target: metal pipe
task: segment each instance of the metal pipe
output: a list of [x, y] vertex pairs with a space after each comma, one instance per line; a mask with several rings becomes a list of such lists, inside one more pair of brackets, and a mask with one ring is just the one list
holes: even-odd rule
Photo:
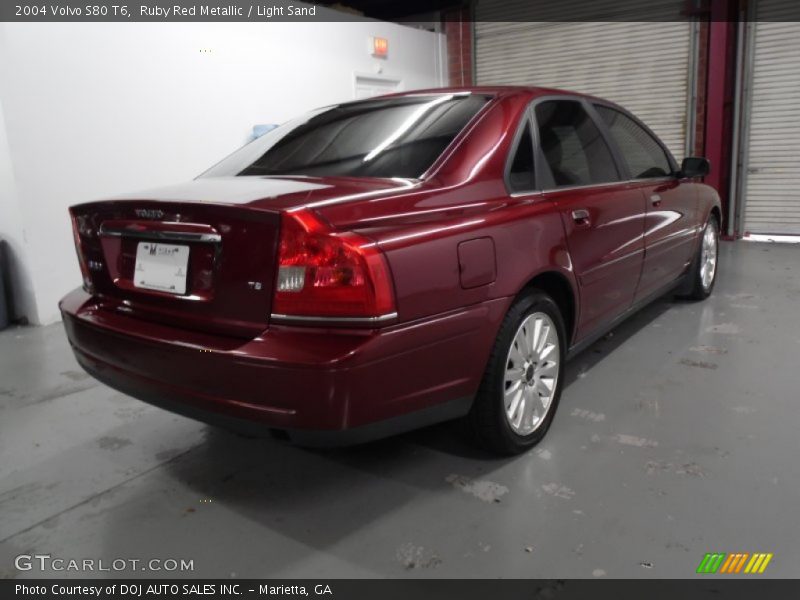
[[471, 51], [471, 85], [477, 85], [477, 51], [476, 28], [475, 24], [476, 16], [476, 2], [470, 2], [470, 19]]
[[696, 137], [697, 88], [698, 80], [699, 46], [699, 38], [700, 22], [693, 18], [690, 25], [689, 74], [689, 87], [687, 95], [687, 120], [685, 140], [685, 151], [684, 156], [693, 156]]
[[745, 31], [744, 15], [741, 11], [737, 31], [737, 44], [734, 92], [734, 109], [732, 139], [731, 169], [727, 223], [727, 236], [734, 238], [736, 230], [734, 224], [737, 203], [739, 198], [738, 189], [738, 170], [741, 157], [740, 140], [741, 118], [742, 84], [743, 86], [742, 67], [744, 59]]

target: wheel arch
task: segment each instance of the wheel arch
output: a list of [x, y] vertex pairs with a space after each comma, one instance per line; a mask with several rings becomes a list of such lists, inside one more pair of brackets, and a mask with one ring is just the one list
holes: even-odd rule
[[722, 226], [722, 208], [720, 196], [713, 188], [705, 184], [697, 184], [698, 196], [699, 204], [698, 219], [701, 220], [700, 226], [703, 227], [712, 214], [716, 216], [718, 225]]
[[568, 345], [571, 345], [574, 339], [578, 306], [576, 289], [573, 284], [565, 274], [554, 270], [547, 270], [539, 273], [530, 278], [520, 290], [516, 297], [519, 298], [536, 289], [548, 294], [558, 306], [561, 311], [568, 337]]

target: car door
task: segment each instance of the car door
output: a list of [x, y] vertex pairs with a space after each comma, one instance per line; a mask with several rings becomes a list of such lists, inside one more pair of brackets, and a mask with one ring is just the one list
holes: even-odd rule
[[579, 311], [576, 341], [584, 338], [625, 311], [632, 305], [642, 266], [644, 247], [643, 240], [645, 209], [644, 197], [639, 189], [624, 181], [606, 140], [582, 101], [574, 99], [553, 99], [537, 102], [534, 111], [537, 127], [540, 165], [537, 171], [542, 175], [540, 184], [547, 198], [556, 204], [561, 215], [573, 268], [580, 287]]
[[641, 192], [646, 204], [645, 232], [644, 237], [645, 255], [641, 277], [635, 297], [637, 301], [657, 292], [684, 272], [692, 258], [696, 244], [697, 226], [697, 201], [694, 187], [673, 175], [677, 170], [676, 162], [655, 135], [629, 115], [611, 106], [596, 104], [594, 108], [607, 129], [610, 138], [615, 145], [634, 186]]

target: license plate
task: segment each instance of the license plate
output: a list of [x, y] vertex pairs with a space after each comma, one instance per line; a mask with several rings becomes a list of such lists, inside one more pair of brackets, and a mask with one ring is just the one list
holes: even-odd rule
[[133, 281], [135, 287], [162, 291], [177, 294], [185, 294], [189, 253], [189, 246], [146, 242], [139, 242], [137, 247], [136, 262]]

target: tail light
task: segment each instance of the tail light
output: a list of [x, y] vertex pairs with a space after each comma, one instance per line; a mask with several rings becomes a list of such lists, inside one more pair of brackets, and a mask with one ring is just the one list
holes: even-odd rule
[[72, 226], [74, 242], [83, 281], [83, 289], [89, 293], [93, 293], [94, 289], [91, 277], [82, 243], [81, 236], [86, 233], [85, 229], [84, 218], [75, 215], [71, 215]]
[[394, 295], [388, 266], [382, 253], [373, 242], [352, 232], [334, 233], [317, 217], [308, 210], [282, 214], [282, 218], [276, 289], [273, 305], [273, 313], [290, 316], [304, 316], [332, 318], [366, 318], [385, 317], [395, 312]]

